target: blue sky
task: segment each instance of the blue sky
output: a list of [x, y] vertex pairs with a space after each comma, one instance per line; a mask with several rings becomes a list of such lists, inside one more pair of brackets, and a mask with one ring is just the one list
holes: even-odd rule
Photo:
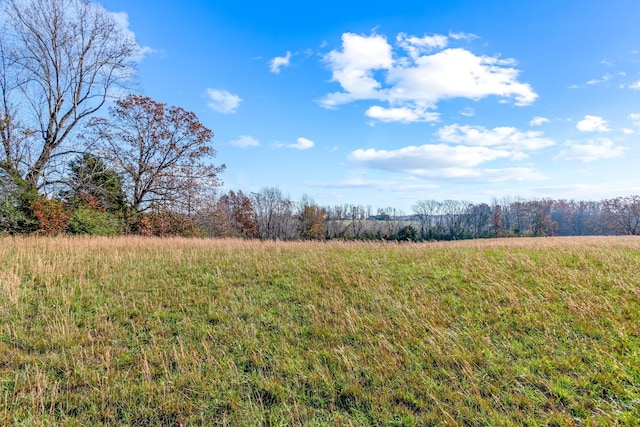
[[452, 199], [491, 203], [492, 198], [513, 197], [593, 200], [640, 193], [640, 24], [640, 2], [635, 0], [439, 1], [325, 1], [321, 2], [168, 0], [144, 1], [103, 0], [103, 6], [119, 15], [147, 51], [139, 66], [138, 89], [156, 100], [191, 110], [215, 133], [216, 163], [226, 163], [223, 190], [257, 191], [266, 186], [278, 187], [294, 201], [306, 194], [322, 205], [350, 203], [383, 207], [393, 206], [409, 213], [414, 202], [426, 199]]

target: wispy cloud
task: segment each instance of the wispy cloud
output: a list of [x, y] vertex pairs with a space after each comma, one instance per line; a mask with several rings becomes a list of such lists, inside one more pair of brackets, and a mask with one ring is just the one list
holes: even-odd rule
[[480, 126], [464, 126], [455, 124], [442, 127], [436, 133], [442, 141], [450, 143], [465, 145], [491, 147], [495, 147], [516, 152], [537, 150], [554, 145], [554, 140], [543, 137], [543, 133], [535, 131], [521, 131], [513, 127], [498, 127], [491, 129]]
[[471, 33], [458, 32], [454, 32], [450, 31], [448, 35], [449, 35], [449, 38], [456, 40], [472, 41], [479, 38], [480, 37], [476, 35]]
[[402, 33], [397, 36], [394, 48], [383, 35], [373, 34], [368, 36], [345, 32], [342, 37], [342, 46], [340, 50], [333, 50], [324, 57], [332, 74], [332, 80], [340, 84], [342, 91], [327, 94], [319, 101], [324, 108], [335, 108], [347, 103], [363, 100], [376, 101], [385, 104], [368, 107], [367, 116], [382, 121], [394, 121], [406, 123], [421, 121], [436, 121], [438, 117], [435, 112], [438, 102], [452, 98], [467, 98], [476, 100], [494, 95], [504, 100], [513, 100], [516, 105], [530, 105], [537, 97], [531, 86], [518, 80], [519, 73], [514, 59], [504, 59], [498, 56], [478, 56], [467, 49], [448, 47], [450, 40], [470, 39], [460, 34], [446, 36], [437, 34], [418, 37]]
[[628, 86], [629, 89], [638, 90], [640, 90], [640, 80], [629, 85]]
[[586, 163], [592, 162], [598, 160], [621, 157], [627, 149], [621, 146], [616, 146], [610, 138], [601, 138], [595, 141], [590, 141], [585, 143], [570, 141], [565, 144], [566, 148], [553, 158], [556, 160], [580, 161]]
[[208, 99], [207, 105], [212, 110], [220, 113], [229, 114], [236, 113], [242, 100], [239, 96], [231, 93], [225, 90], [215, 89], [208, 88], [206, 91]]
[[594, 79], [590, 80], [585, 84], [588, 85], [593, 85], [607, 82], [608, 81], [613, 77], [612, 75], [607, 73], [600, 78], [598, 79]]
[[261, 145], [259, 141], [255, 138], [251, 136], [245, 135], [243, 135], [234, 140], [230, 141], [229, 145], [236, 147], [243, 148], [253, 147], [257, 147]]
[[348, 157], [348, 161], [355, 166], [368, 169], [374, 169], [402, 173], [419, 178], [454, 180], [465, 180], [479, 182], [501, 182], [544, 179], [543, 175], [528, 167], [480, 168], [483, 163], [500, 160], [517, 161], [527, 158], [527, 152], [537, 150], [554, 145], [554, 141], [543, 136], [542, 132], [522, 131], [512, 127], [499, 127], [490, 129], [479, 126], [466, 126], [455, 124], [441, 127], [435, 134], [441, 142], [416, 146], [408, 146], [391, 150], [369, 149], [358, 149], [351, 152]]
[[389, 192], [422, 192], [438, 188], [439, 186], [435, 184], [408, 184], [404, 182], [393, 180], [379, 180], [359, 178], [355, 178], [334, 182], [308, 182], [307, 184], [314, 187], [327, 188], [352, 189], [371, 189]]
[[465, 108], [458, 113], [461, 115], [467, 117], [472, 117], [475, 115], [475, 111], [474, 109], [470, 107], [467, 107]]
[[273, 58], [270, 62], [270, 70], [272, 73], [279, 74], [281, 70], [281, 68], [289, 66], [292, 55], [290, 51], [287, 51], [285, 56], [281, 57], [277, 57]]

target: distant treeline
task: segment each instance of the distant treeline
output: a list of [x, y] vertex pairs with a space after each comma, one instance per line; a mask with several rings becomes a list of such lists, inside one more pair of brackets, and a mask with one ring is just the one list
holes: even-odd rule
[[[298, 202], [290, 200], [278, 188], [266, 188], [256, 193], [230, 192], [223, 194], [210, 193], [208, 197], [200, 197], [178, 203], [151, 202], [134, 208], [129, 202], [117, 176], [104, 168], [98, 159], [85, 155], [71, 163], [71, 177], [75, 176], [74, 184], [61, 187], [55, 197], [46, 197], [35, 192], [26, 192], [8, 180], [0, 180], [0, 234], [32, 234], [53, 235], [61, 233], [99, 235], [131, 234], [161, 236], [235, 237], [268, 240], [373, 240], [424, 241], [527, 236], [640, 235], [640, 195], [593, 201], [555, 200], [550, 199], [528, 200], [517, 198], [494, 199], [491, 203], [473, 203], [461, 200], [422, 200], [415, 203], [411, 212], [403, 212], [391, 207], [383, 209], [351, 204], [320, 206], [307, 197]], [[90, 181], [83, 174], [90, 167], [92, 172]]]

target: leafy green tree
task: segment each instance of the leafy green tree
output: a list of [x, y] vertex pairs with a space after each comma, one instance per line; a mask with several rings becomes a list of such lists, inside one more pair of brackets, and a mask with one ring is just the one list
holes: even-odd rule
[[19, 177], [13, 176], [5, 169], [0, 168], [0, 233], [7, 233], [11, 234], [20, 233], [27, 233], [35, 231], [38, 227], [38, 223], [34, 214], [33, 203], [37, 199], [38, 195], [34, 188], [30, 186], [23, 180]]

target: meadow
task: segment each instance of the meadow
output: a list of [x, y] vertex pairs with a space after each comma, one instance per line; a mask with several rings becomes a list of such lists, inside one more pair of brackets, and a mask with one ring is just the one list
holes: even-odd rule
[[327, 242], [271, 242], [168, 238], [0, 237], [0, 425], [46, 426], [125, 425], [213, 425], [412, 426], [435, 425], [638, 425], [640, 421], [640, 237], [617, 237], [502, 239], [410, 244]]

